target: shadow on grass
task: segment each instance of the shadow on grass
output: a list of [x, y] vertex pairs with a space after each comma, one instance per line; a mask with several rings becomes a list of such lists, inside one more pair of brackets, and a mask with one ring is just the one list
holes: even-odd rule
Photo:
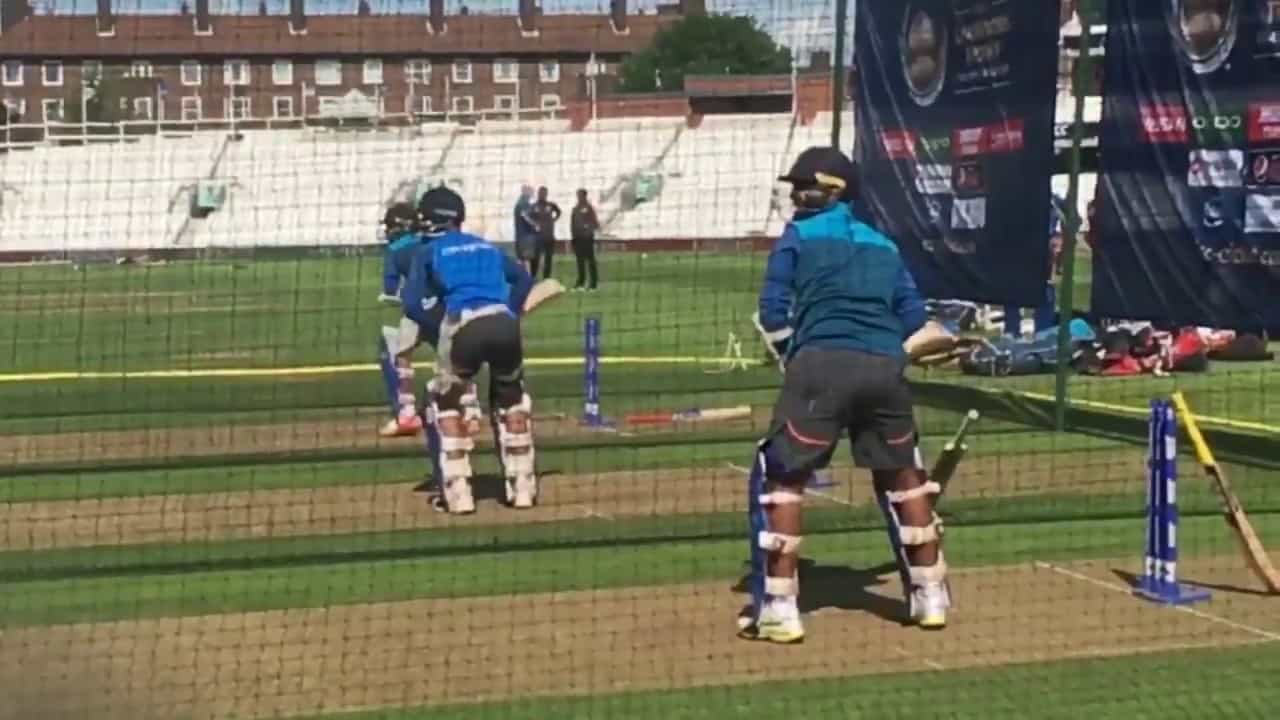
[[[807, 559], [801, 559], [799, 570], [800, 585], [799, 610], [806, 614], [830, 608], [834, 609], [866, 612], [894, 623], [907, 624], [907, 609], [903, 600], [896, 595], [897, 577], [886, 579], [885, 575], [897, 575], [897, 566], [893, 562], [863, 569], [832, 565], [822, 565]], [[748, 575], [743, 575], [732, 588], [734, 592], [748, 594]], [[890, 596], [871, 590], [892, 585]]]
[[[1268, 592], [1254, 588], [1248, 588], [1233, 584], [1202, 582], [1180, 578], [1179, 582], [1188, 585], [1209, 590], [1256, 596], [1272, 596]], [[1113, 568], [1112, 573], [1132, 589], [1136, 589], [1139, 584], [1140, 577], [1131, 572]]]

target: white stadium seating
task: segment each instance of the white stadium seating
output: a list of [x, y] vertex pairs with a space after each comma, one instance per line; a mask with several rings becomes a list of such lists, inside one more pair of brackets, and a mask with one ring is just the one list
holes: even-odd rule
[[[377, 221], [390, 198], [422, 182], [444, 182], [460, 188], [468, 202], [471, 228], [501, 242], [512, 240], [512, 209], [521, 184], [545, 185], [567, 214], [577, 188], [586, 188], [606, 225], [604, 235], [617, 238], [732, 237], [778, 233], [783, 219], [773, 202], [777, 176], [802, 147], [829, 142], [832, 116], [825, 114], [802, 126], [789, 115], [709, 115], [693, 130], [680, 118], [599, 119], [580, 132], [571, 132], [565, 120], [429, 124], [360, 131], [309, 129], [244, 131], [239, 141], [228, 140], [226, 131], [203, 131], [176, 137], [146, 136], [131, 142], [70, 147], [39, 145], [0, 154], [0, 252], [33, 252], [356, 245], [373, 243]], [[230, 187], [224, 207], [203, 220], [188, 220], [189, 194], [198, 180], [221, 181]], [[621, 202], [625, 180], [646, 173], [662, 180], [657, 198], [626, 209]], [[1081, 208], [1092, 194], [1094, 179], [1083, 180]], [[843, 118], [846, 143], [854, 131], [851, 113]], [[1055, 178], [1054, 189], [1065, 193], [1065, 178]], [[567, 216], [557, 235], [567, 237]]]

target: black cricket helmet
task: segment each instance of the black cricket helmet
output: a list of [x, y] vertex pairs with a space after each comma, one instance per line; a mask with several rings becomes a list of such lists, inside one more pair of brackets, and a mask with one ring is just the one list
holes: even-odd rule
[[838, 201], [853, 203], [856, 199], [856, 168], [853, 162], [837, 148], [828, 146], [815, 146], [806, 149], [799, 155], [788, 172], [777, 179], [792, 185], [792, 198], [798, 208], [815, 210], [824, 208]]
[[459, 194], [445, 186], [441, 185], [425, 192], [419, 202], [418, 213], [428, 231], [440, 232], [451, 226], [460, 227], [465, 219], [465, 203]]
[[407, 232], [418, 230], [419, 220], [418, 212], [410, 202], [398, 202], [389, 206], [386, 211], [382, 223], [382, 229], [385, 240], [390, 241]]

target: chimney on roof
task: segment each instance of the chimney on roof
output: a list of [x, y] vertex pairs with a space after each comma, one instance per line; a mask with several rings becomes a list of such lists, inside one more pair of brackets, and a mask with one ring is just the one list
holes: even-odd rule
[[358, 16], [368, 16], [372, 15], [372, 10], [368, 0], [359, 0], [358, 4], [357, 13]]
[[627, 20], [626, 0], [611, 0], [610, 5], [610, 12], [611, 22], [616, 33], [626, 33], [628, 29]]
[[195, 0], [195, 14], [194, 23], [195, 33], [199, 35], [207, 35], [212, 34], [213, 30], [211, 20], [211, 15], [209, 5], [209, 0]]
[[97, 0], [96, 19], [97, 32], [101, 35], [110, 35], [114, 34], [115, 26], [115, 20], [112, 10], [110, 0]]
[[518, 20], [520, 28], [523, 33], [536, 33], [538, 29], [538, 24], [537, 17], [540, 13], [541, 9], [538, 5], [537, 0], [518, 0]]
[[706, 0], [680, 0], [680, 13], [685, 16], [700, 16], [706, 14]]
[[[27, 18], [33, 13], [27, 0], [0, 0], [0, 34], [8, 30]], [[0, 117], [4, 117], [1, 112]]]
[[289, 27], [291, 34], [305, 34], [307, 27], [307, 19], [305, 7], [305, 0], [289, 0]]
[[430, 0], [429, 5], [429, 19], [428, 28], [434, 33], [444, 33], [446, 28], [445, 17], [445, 0]]

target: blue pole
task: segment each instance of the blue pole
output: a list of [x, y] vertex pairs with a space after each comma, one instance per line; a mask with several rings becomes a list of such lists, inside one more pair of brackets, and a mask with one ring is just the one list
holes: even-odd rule
[[600, 318], [596, 316], [589, 316], [584, 321], [584, 424], [591, 426], [599, 426], [605, 424], [601, 415], [599, 391], [600, 335]]

